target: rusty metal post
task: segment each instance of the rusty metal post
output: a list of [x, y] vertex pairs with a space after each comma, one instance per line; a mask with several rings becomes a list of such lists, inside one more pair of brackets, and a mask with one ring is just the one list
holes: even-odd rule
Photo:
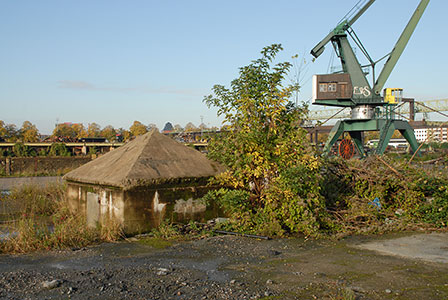
[[410, 121], [415, 121], [415, 99], [413, 98], [403, 98], [403, 102], [408, 102], [409, 104], [409, 117]]

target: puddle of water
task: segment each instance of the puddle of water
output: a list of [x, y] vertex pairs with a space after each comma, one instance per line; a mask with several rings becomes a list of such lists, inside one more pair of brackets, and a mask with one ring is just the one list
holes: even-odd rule
[[205, 271], [210, 280], [212, 280], [220, 282], [225, 282], [229, 280], [229, 274], [223, 271], [219, 270], [219, 266], [225, 261], [222, 259], [212, 259], [214, 260], [201, 261], [198, 265], [197, 263], [196, 268], [202, 271]]
[[230, 280], [230, 276], [229, 272], [220, 270], [219, 266], [226, 262], [224, 259], [218, 258], [211, 259], [198, 261], [185, 258], [186, 259], [170, 259], [170, 263], [175, 267], [187, 268], [188, 269], [195, 269], [200, 271], [205, 272], [209, 280], [220, 282], [226, 282]]
[[65, 265], [61, 263], [53, 263], [55, 264], [50, 264], [50, 268], [51, 267], [61, 270], [63, 269], [67, 269], [69, 268]]

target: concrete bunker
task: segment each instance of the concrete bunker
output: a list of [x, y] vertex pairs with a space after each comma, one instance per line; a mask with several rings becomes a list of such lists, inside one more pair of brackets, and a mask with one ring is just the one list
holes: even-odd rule
[[64, 178], [67, 183], [67, 197], [71, 210], [78, 212], [85, 213], [88, 225], [92, 227], [102, 224], [108, 219], [113, 218], [122, 224], [125, 232], [129, 234], [147, 231], [159, 225], [165, 219], [177, 222], [184, 222], [190, 220], [205, 220], [216, 217], [218, 213], [218, 209], [215, 203], [203, 203], [200, 199], [205, 193], [211, 189], [207, 184], [209, 178], [225, 170], [222, 166], [208, 159], [201, 153], [153, 130], [118, 148], [66, 174]]

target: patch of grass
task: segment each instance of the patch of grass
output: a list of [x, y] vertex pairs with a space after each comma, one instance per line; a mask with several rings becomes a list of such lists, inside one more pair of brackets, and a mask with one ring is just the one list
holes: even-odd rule
[[40, 250], [62, 249], [72, 247], [84, 247], [94, 242], [98, 241], [98, 235], [96, 231], [85, 226], [85, 218], [73, 215], [66, 215], [65, 217], [54, 222], [52, 226], [35, 218], [25, 218], [23, 217], [18, 220], [13, 228], [17, 235], [8, 239], [0, 244], [0, 252], [9, 253], [25, 253]]
[[340, 276], [354, 282], [365, 279], [368, 279], [373, 277], [376, 275], [373, 273], [362, 273], [359, 271], [349, 271], [342, 273]]
[[166, 239], [171, 240], [175, 239], [179, 239], [183, 236], [175, 225], [167, 220], [165, 220], [161, 222], [161, 224], [156, 228], [155, 228], [151, 231], [151, 235], [156, 238]]
[[354, 291], [352, 289], [345, 287], [346, 288], [341, 288], [338, 292], [336, 297], [331, 297], [331, 299], [338, 300], [354, 300], [356, 299], [356, 295]]
[[112, 242], [125, 238], [125, 235], [121, 223], [117, 220], [113, 218], [108, 218], [104, 220], [103, 221], [102, 225], [98, 227], [99, 234], [99, 238], [101, 241]]
[[169, 220], [165, 220], [156, 228], [152, 229], [150, 236], [156, 238], [168, 240], [188, 240], [201, 238], [211, 236], [213, 235], [213, 231], [212, 225], [204, 224], [191, 221], [188, 224], [170, 223]]

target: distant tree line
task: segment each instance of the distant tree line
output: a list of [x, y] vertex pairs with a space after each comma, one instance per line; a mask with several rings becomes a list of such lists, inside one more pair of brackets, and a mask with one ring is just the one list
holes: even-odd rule
[[[128, 129], [120, 128], [115, 128], [111, 125], [108, 125], [103, 128], [97, 123], [90, 123], [87, 127], [80, 123], [61, 123], [56, 125], [49, 139], [52, 142], [59, 142], [76, 141], [85, 138], [95, 138], [100, 137], [105, 138], [110, 142], [124, 142], [135, 137], [146, 133], [150, 130], [154, 128], [158, 130], [157, 126], [153, 123], [146, 125], [136, 120]], [[37, 142], [42, 141], [42, 137], [39, 132], [36, 126], [29, 121], [23, 122], [22, 127], [18, 128], [15, 124], [7, 124], [0, 119], [0, 141], [16, 143]], [[209, 128], [203, 123], [197, 127], [190, 122], [183, 127], [179, 124], [173, 125], [168, 121], [161, 132], [191, 132], [205, 130], [220, 130], [216, 127]]]

